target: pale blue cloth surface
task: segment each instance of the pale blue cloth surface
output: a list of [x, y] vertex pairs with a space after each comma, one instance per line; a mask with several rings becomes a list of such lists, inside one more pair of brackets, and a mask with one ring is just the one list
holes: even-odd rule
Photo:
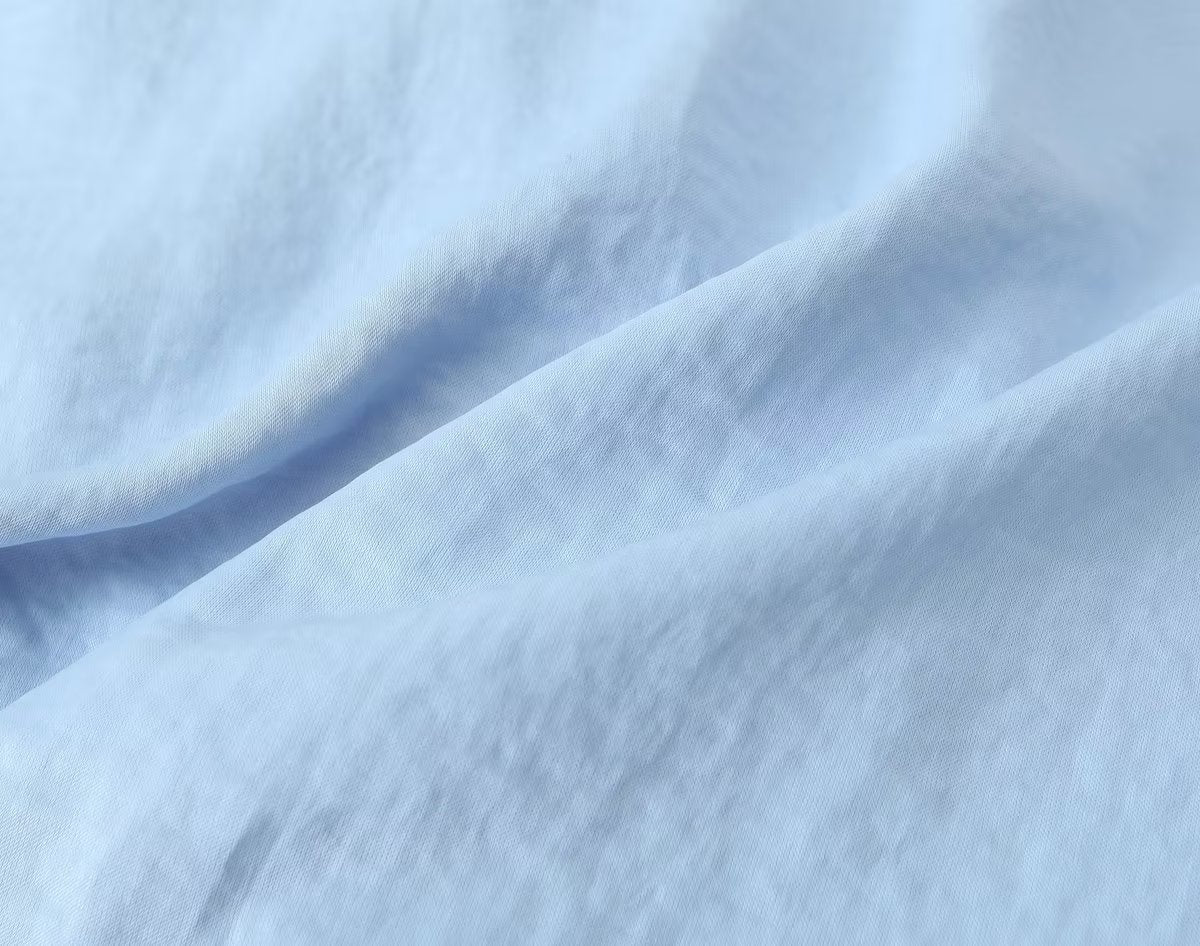
[[400, 0], [0, 0], [0, 944], [713, 943], [1197, 943], [1200, 939], [1200, 267], [1200, 6], [1192, 0], [515, 0], [459, 3]]

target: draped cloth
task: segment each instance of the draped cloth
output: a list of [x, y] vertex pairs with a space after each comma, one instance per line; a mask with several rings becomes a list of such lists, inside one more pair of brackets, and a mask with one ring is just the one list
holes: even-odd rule
[[1200, 6], [1191, 0], [466, 0], [3, 0], [0, 4], [0, 944], [785, 943], [1200, 942], [1200, 635]]

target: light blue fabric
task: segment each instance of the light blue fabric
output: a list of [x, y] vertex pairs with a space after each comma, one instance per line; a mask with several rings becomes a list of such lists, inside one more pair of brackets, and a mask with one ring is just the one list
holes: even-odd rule
[[1200, 274], [1200, 6], [1193, 0], [445, 0], [0, 0], [0, 944], [785, 943], [1198, 943], [1200, 928]]

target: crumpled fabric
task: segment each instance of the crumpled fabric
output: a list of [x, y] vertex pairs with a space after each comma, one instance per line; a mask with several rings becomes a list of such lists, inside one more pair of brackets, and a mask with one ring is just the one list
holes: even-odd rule
[[428, 4], [414, 0], [8, 0], [0, 5], [0, 944], [778, 943], [1194, 943], [1200, 940], [1200, 637], [1200, 6], [1190, 0], [523, 0]]

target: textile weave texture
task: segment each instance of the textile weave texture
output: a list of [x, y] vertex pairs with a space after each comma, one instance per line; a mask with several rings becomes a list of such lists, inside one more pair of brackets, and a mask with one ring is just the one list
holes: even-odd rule
[[475, 943], [1200, 943], [1200, 2], [1182, 0], [0, 0], [0, 946]]

